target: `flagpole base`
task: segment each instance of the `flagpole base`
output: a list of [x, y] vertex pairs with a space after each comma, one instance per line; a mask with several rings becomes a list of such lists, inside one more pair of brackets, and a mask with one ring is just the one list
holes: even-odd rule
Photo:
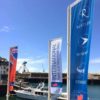
[[6, 100], [9, 100], [9, 95], [7, 93], [6, 98]]

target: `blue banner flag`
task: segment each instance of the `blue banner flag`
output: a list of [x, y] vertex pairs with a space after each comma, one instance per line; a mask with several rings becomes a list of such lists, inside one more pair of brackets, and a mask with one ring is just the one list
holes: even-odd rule
[[70, 35], [71, 43], [70, 41], [71, 46], [70, 53], [70, 100], [88, 100], [87, 87], [88, 71], [89, 58], [90, 48], [91, 37], [92, 29], [93, 9], [94, 0], [77, 0], [72, 4], [71, 4], [69, 8], [70, 12]]

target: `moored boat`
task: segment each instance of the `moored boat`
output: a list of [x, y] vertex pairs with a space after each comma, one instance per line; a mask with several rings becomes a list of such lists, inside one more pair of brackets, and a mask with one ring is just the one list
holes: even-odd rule
[[57, 97], [57, 100], [67, 100], [67, 93], [61, 93], [61, 95]]
[[[33, 91], [29, 90], [18, 90], [14, 92], [16, 92], [16, 96], [19, 98], [21, 98], [25, 100], [27, 99], [30, 100], [47, 100], [48, 98], [48, 91], [46, 90], [34, 89]], [[54, 95], [51, 95], [51, 98], [54, 100], [67, 100], [65, 99], [61, 99], [61, 97], [56, 98], [58, 97]]]
[[35, 99], [39, 100], [40, 99], [46, 100], [47, 98], [47, 93], [43, 91], [38, 91], [40, 90], [36, 91], [33, 91], [29, 90], [25, 91], [27, 90], [19, 90], [17, 91], [16, 92], [16, 96], [20, 98], [34, 100]]
[[15, 93], [16, 91], [16, 96], [20, 98], [27, 99], [32, 99], [30, 100], [36, 99], [40, 100], [39, 99], [47, 100], [48, 94], [48, 90], [45, 90], [44, 88], [44, 84], [42, 84], [44, 83], [40, 84], [35, 88], [26, 88], [23, 90], [16, 90]]

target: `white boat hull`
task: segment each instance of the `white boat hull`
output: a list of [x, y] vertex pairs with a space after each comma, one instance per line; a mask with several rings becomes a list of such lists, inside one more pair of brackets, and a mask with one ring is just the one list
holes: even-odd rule
[[62, 97], [58, 97], [57, 100], [67, 100], [67, 98]]
[[61, 93], [61, 94], [58, 98], [57, 96], [57, 100], [67, 100], [67, 95], [69, 94], [65, 93]]
[[[16, 92], [16, 96], [19, 98], [21, 98], [25, 100], [25, 99], [36, 100], [47, 100], [48, 98], [48, 91], [42, 91], [38, 89], [34, 89], [34, 91], [32, 92], [27, 91], [23, 90], [18, 90], [14, 92]], [[65, 93], [63, 93], [59, 96], [53, 95], [51, 96], [52, 100], [67, 100], [67, 94]]]
[[16, 96], [20, 98], [33, 100], [47, 100], [47, 96], [34, 95], [34, 94], [26, 92], [27, 93], [24, 93], [20, 91], [16, 91]]

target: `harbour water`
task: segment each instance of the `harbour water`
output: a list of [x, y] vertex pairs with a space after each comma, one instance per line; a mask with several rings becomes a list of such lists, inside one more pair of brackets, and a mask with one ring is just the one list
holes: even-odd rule
[[[90, 85], [92, 86], [88, 86], [88, 95], [90, 99], [88, 100], [100, 100], [100, 85], [96, 86], [98, 85]], [[9, 100], [24, 100], [16, 97], [17, 96], [12, 96], [12, 98], [11, 96]], [[66, 90], [66, 86], [64, 84], [63, 88], [63, 92], [67, 91]], [[6, 100], [6, 97], [0, 97], [0, 100]]]

